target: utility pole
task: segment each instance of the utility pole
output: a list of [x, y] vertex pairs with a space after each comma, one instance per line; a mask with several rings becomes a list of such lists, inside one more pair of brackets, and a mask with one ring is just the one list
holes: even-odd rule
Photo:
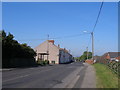
[[47, 61], [49, 58], [49, 35], [48, 33], [47, 40]]
[[92, 40], [92, 60], [94, 60], [94, 37], [93, 32], [91, 32]]
[[[94, 34], [95, 33], [91, 32], [90, 33], [92, 37], [92, 60], [94, 60]], [[83, 31], [86, 32], [88, 31]]]
[[87, 50], [87, 61], [88, 59], [88, 47], [86, 48]]

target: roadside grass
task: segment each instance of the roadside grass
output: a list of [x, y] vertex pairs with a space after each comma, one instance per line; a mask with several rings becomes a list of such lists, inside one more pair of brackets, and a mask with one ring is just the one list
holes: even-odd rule
[[117, 74], [116, 74], [109, 69], [106, 65], [98, 63], [97, 63], [93, 65], [95, 67], [96, 71], [96, 75], [97, 85], [96, 83], [97, 88], [118, 88], [118, 78]]

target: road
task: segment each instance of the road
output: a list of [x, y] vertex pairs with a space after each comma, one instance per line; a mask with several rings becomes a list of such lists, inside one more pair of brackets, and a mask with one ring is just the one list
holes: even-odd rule
[[67, 64], [62, 64], [58, 65], [46, 66], [40, 67], [42, 66], [37, 67], [27, 68], [18, 69], [14, 69], [10, 71], [3, 71], [2, 76], [2, 88], [94, 88], [96, 87], [95, 76], [94, 68], [90, 65], [79, 62], [73, 62], [75, 63]]

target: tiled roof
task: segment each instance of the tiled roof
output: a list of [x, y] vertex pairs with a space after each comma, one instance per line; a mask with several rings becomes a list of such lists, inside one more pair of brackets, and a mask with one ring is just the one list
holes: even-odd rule
[[114, 58], [120, 56], [120, 52], [108, 52], [108, 53], [110, 57], [110, 58]]
[[68, 53], [68, 50], [61, 48], [59, 49], [62, 50]]
[[120, 56], [119, 56], [117, 57], [115, 58], [119, 60], [120, 60]]

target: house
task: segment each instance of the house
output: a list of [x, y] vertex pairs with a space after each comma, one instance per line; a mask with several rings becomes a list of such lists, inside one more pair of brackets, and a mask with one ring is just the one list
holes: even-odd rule
[[102, 59], [106, 59], [118, 61], [120, 60], [120, 52], [109, 52], [105, 53], [102, 57]]
[[65, 49], [61, 48], [60, 49], [60, 45], [56, 46], [54, 43], [54, 40], [47, 40], [45, 41], [38, 46], [33, 49], [36, 51], [37, 55], [35, 58], [37, 59], [35, 60], [49, 60], [49, 63], [56, 64], [67, 63], [72, 61], [73, 59], [72, 55], [64, 48]]
[[119, 56], [117, 57], [115, 58], [120, 61], [120, 56]]
[[101, 56], [96, 56], [98, 55], [94, 56], [94, 61], [95, 59], [97, 63], [100, 59], [101, 61]]

